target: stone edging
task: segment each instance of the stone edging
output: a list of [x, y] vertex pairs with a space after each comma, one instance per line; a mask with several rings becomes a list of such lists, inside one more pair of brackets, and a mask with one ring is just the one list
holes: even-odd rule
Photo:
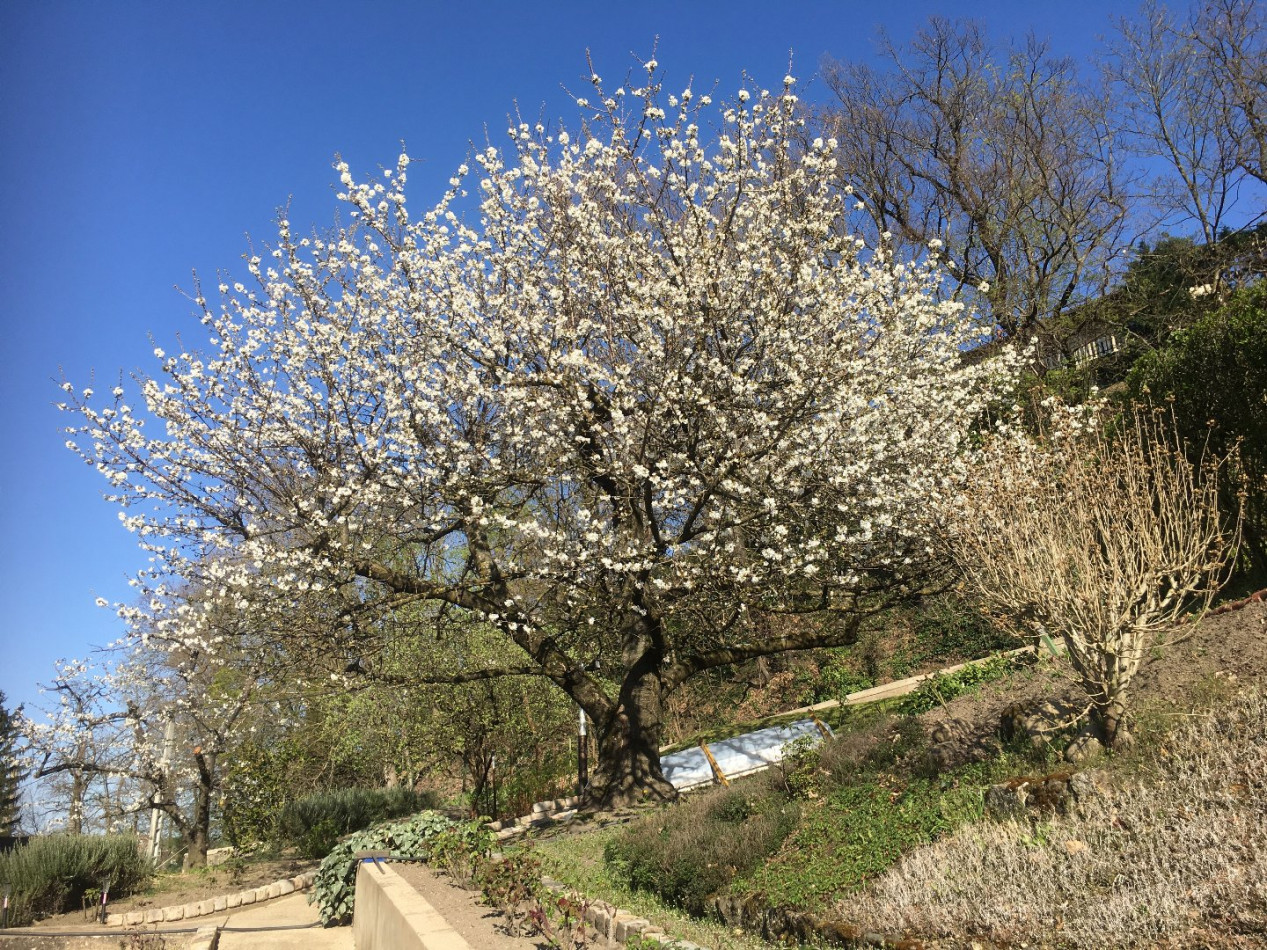
[[[645, 941], [654, 941], [673, 950], [707, 950], [692, 942], [672, 937], [646, 919], [602, 901], [594, 901], [587, 904], [584, 917], [603, 938], [622, 948], [631, 937], [639, 936]], [[552, 892], [568, 897], [575, 901], [583, 901], [581, 897], [568, 889], [562, 882], [543, 876], [541, 880], [543, 885]]]
[[283, 879], [255, 888], [190, 903], [141, 911], [107, 914], [106, 926], [129, 927], [186, 920], [223, 913], [227, 911], [281, 897], [310, 888], [315, 880], [316, 870], [311, 870], [287, 879]]

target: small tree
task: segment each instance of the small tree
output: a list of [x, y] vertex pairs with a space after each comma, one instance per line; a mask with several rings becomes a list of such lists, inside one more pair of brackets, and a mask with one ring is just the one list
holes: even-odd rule
[[1051, 633], [1063, 639], [1071, 662], [1089, 696], [1096, 721], [1108, 746], [1124, 742], [1125, 694], [1147, 648], [1191, 606], [1206, 607], [1225, 579], [1239, 532], [1239, 520], [1230, 531], [1219, 509], [1218, 476], [1222, 459], [1193, 464], [1184, 453], [1169, 414], [1135, 410], [1112, 429], [1101, 424], [1097, 406], [1086, 410], [1056, 406], [1047, 432], [1039, 440], [1022, 433], [1001, 433], [987, 443], [955, 512], [954, 557], [982, 601], [990, 609], [1019, 621], [1031, 634]]

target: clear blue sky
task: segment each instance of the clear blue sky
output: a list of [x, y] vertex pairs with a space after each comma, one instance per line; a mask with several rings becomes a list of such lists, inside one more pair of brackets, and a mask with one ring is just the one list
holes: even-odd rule
[[[401, 141], [426, 164], [410, 168], [411, 201], [425, 208], [486, 126], [498, 137], [516, 100], [527, 114], [572, 119], [561, 85], [583, 88], [587, 47], [604, 77], [617, 79], [659, 40], [657, 55], [671, 88], [694, 75], [697, 89], [715, 78], [723, 95], [734, 91], [744, 70], [770, 85], [780, 82], [792, 51], [797, 77], [811, 79], [823, 54], [849, 60], [872, 57], [879, 25], [901, 42], [932, 14], [981, 17], [996, 35], [1048, 35], [1058, 51], [1080, 57], [1092, 51], [1114, 15], [1133, 14], [1135, 3], [1085, 0], [1030, 5], [1016, 0], [869, 2], [752, 2], [745, 0], [614, 3], [591, 0], [395, 2], [112, 0], [2, 0], [0, 7], [0, 526], [0, 686], [12, 703], [36, 699], [36, 682], [49, 680], [57, 657], [81, 656], [124, 632], [111, 612], [94, 606], [94, 598], [123, 599], [143, 557], [100, 495], [105, 482], [64, 448], [56, 384], [60, 377], [106, 389], [136, 369], [154, 370], [150, 336], [165, 346], [182, 330], [198, 341], [198, 326], [177, 287], [189, 288], [192, 272], [241, 271], [247, 233], [267, 241], [276, 208], [288, 202], [294, 230], [328, 226], [335, 210], [332, 159], [338, 151], [362, 176], [394, 161]], [[811, 101], [824, 92], [811, 82], [801, 90]]]

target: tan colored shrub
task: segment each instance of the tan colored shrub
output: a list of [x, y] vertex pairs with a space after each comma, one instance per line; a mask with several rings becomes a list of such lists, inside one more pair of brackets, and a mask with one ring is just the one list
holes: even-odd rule
[[1112, 791], [1074, 816], [1036, 825], [1015, 822], [969, 825], [945, 840], [910, 854], [866, 890], [842, 900], [837, 909], [843, 918], [883, 932], [912, 932], [928, 937], [977, 937], [995, 941], [1089, 948], [1152, 946], [1165, 939], [1168, 946], [1207, 945], [1213, 933], [1218, 945], [1234, 945], [1235, 935], [1267, 933], [1267, 696], [1254, 690], [1206, 715], [1189, 719], [1161, 746], [1156, 763], [1163, 775], [1153, 784]]
[[1070, 661], [1085, 688], [1107, 744], [1121, 739], [1126, 691], [1147, 649], [1190, 607], [1205, 607], [1224, 582], [1239, 535], [1239, 519], [1229, 525], [1219, 510], [1218, 476], [1223, 459], [1195, 467], [1183, 452], [1169, 415], [1145, 410], [1130, 412], [1110, 431], [1093, 410], [1055, 406], [1048, 429], [1039, 441], [1018, 433], [1004, 433], [990, 441], [971, 475], [957, 512], [952, 555], [987, 609], [1014, 619], [1032, 634], [1048, 633], [1063, 640]]

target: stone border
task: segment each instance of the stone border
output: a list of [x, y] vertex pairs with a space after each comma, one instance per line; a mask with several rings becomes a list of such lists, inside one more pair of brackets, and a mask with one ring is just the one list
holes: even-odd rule
[[[654, 941], [673, 950], [707, 950], [694, 943], [673, 937], [646, 919], [602, 901], [595, 901], [587, 903], [584, 917], [604, 939], [622, 948], [631, 937], [639, 936], [645, 941]], [[543, 876], [541, 880], [543, 885], [551, 891], [574, 901], [584, 903], [584, 898], [566, 887], [562, 882]]]
[[106, 926], [131, 927], [188, 920], [216, 914], [307, 890], [315, 882], [316, 870], [311, 870], [287, 879], [283, 879], [255, 888], [185, 904], [147, 910], [107, 914]]

